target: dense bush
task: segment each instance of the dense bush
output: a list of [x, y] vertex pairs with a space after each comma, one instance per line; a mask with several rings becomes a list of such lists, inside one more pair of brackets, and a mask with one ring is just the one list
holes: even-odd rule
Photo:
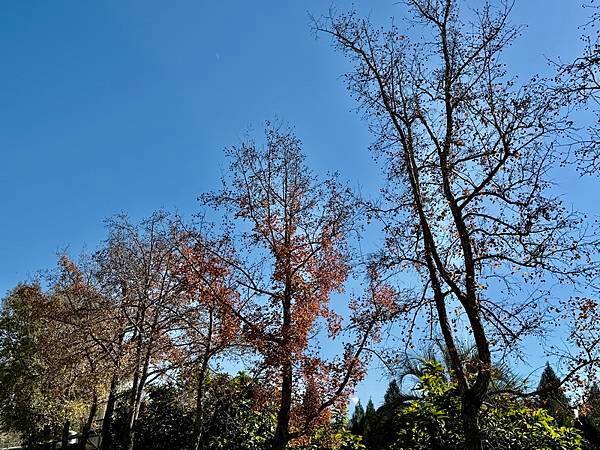
[[[461, 405], [456, 384], [450, 380], [442, 365], [435, 361], [425, 361], [412, 396], [399, 394], [386, 398], [386, 402], [377, 410], [371, 428], [365, 428], [364, 441], [368, 449], [393, 449], [397, 450], [420, 449], [458, 449], [464, 447], [461, 418]], [[576, 429], [559, 425], [545, 410], [507, 396], [489, 397], [483, 408], [480, 420], [485, 448], [505, 450], [552, 449], [570, 450], [581, 449], [584, 442]]]
[[[273, 433], [275, 416], [266, 405], [259, 408], [254, 393], [254, 380], [243, 372], [234, 377], [224, 374], [217, 374], [206, 381], [206, 407], [203, 424], [203, 449], [224, 449], [257, 450], [265, 449], [267, 444]], [[143, 403], [136, 431], [135, 450], [161, 450], [168, 449], [187, 450], [193, 448], [194, 409], [194, 401], [185, 383], [157, 385], [151, 387]], [[116, 446], [120, 450], [126, 448], [124, 438], [127, 399], [128, 395], [124, 395], [118, 406], [114, 429]]]

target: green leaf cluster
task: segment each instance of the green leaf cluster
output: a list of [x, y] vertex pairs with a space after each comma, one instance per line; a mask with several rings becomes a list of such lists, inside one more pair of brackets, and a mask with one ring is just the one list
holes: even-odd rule
[[[461, 419], [461, 402], [457, 387], [442, 364], [434, 360], [424, 360], [421, 365], [416, 383], [410, 396], [401, 394], [394, 396], [389, 396], [390, 400], [376, 411], [376, 426], [369, 432], [365, 433], [365, 442], [368, 449], [416, 450], [459, 449], [464, 447], [463, 429]], [[583, 448], [583, 439], [575, 428], [561, 425], [545, 410], [525, 401], [504, 395], [488, 397], [482, 409], [480, 419], [483, 440], [485, 448], [504, 450], [577, 450]]]

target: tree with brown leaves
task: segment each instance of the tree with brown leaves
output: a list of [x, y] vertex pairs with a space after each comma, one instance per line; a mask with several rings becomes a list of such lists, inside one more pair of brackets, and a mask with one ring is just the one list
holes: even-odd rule
[[367, 345], [380, 318], [377, 313], [367, 314], [353, 322], [358, 337], [355, 343], [346, 346], [342, 356], [336, 361], [324, 359], [315, 345], [316, 335], [335, 337], [342, 331], [341, 317], [334, 312], [331, 304], [332, 296], [342, 292], [351, 267], [348, 243], [354, 224], [354, 206], [348, 191], [340, 187], [333, 177], [321, 182], [315, 178], [305, 164], [299, 140], [288, 130], [267, 126], [265, 147], [261, 148], [251, 141], [226, 151], [231, 161], [228, 175], [221, 191], [200, 197], [205, 203], [220, 208], [241, 220], [239, 240], [231, 238], [237, 246], [233, 254], [220, 255], [234, 273], [240, 297], [230, 307], [240, 322], [245, 339], [262, 357], [262, 368], [276, 377], [280, 395], [275, 435], [272, 444], [272, 449], [284, 449], [291, 440], [303, 437], [314, 427], [327, 421], [332, 408], [344, 409], [345, 394], [363, 374], [359, 357]]
[[244, 343], [240, 333], [240, 321], [236, 313], [239, 303], [239, 294], [235, 288], [231, 267], [223, 261], [230, 259], [227, 255], [231, 250], [224, 239], [212, 241], [198, 229], [183, 228], [179, 235], [177, 249], [181, 257], [176, 273], [182, 282], [184, 296], [187, 300], [181, 314], [181, 343], [186, 350], [186, 366], [192, 369], [191, 377], [196, 385], [194, 424], [194, 441], [193, 448], [197, 450], [202, 448], [205, 418], [204, 409], [206, 388], [211, 362], [243, 347]]

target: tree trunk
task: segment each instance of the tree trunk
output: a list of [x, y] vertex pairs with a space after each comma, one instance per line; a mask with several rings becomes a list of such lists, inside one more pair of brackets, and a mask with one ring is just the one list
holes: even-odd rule
[[203, 435], [204, 397], [204, 388], [208, 367], [208, 354], [206, 354], [203, 359], [198, 375], [197, 386], [196, 405], [194, 427], [194, 450], [199, 450], [201, 447]]
[[50, 450], [52, 446], [51, 440], [53, 441], [55, 440], [53, 434], [50, 429], [50, 425], [44, 425], [42, 436], [42, 445], [38, 445], [36, 436], [31, 436], [29, 439], [29, 445], [33, 448], [42, 448], [45, 450]]
[[133, 408], [131, 412], [127, 436], [127, 450], [133, 450], [134, 446], [136, 430], [137, 430], [137, 424], [141, 408], [143, 392], [147, 381], [149, 358], [149, 356], [147, 356], [136, 390], [134, 394]]
[[199, 370], [197, 384], [196, 406], [194, 426], [194, 450], [199, 450], [201, 447], [203, 435], [204, 407], [204, 391], [209, 362], [211, 355], [211, 349], [213, 330], [213, 311], [211, 307], [209, 311], [208, 333], [202, 361]]
[[[282, 338], [281, 349], [284, 359], [281, 368], [282, 381], [281, 388], [281, 396], [276, 428], [272, 443], [272, 450], [282, 450], [286, 448], [289, 441], [289, 426], [292, 403], [293, 377], [292, 354], [291, 356], [289, 338], [292, 321], [292, 303], [293, 293], [292, 274], [290, 252], [285, 252], [283, 256], [283, 262], [285, 270], [285, 287], [283, 292], [282, 309]], [[290, 229], [287, 202], [286, 203], [284, 217], [285, 228], [284, 245], [285, 249], [290, 249], [291, 245], [291, 233]], [[286, 170], [285, 177], [286, 184], [288, 175]], [[287, 183], [284, 190], [287, 192]]]
[[277, 419], [277, 425], [273, 441], [272, 450], [282, 450], [286, 448], [289, 440], [289, 427], [292, 398], [292, 384], [293, 380], [292, 375], [292, 365], [290, 361], [286, 361], [283, 366], [282, 373], [282, 382], [280, 408], [279, 409]]
[[127, 450], [133, 450], [134, 446], [137, 423], [140, 411], [141, 403], [141, 396], [142, 392], [139, 386], [138, 391], [132, 394], [136, 397], [135, 398], [133, 408], [130, 414], [130, 420], [128, 425], [126, 441], [127, 443]]
[[78, 450], [85, 450], [86, 446], [93, 423], [97, 411], [98, 401], [97, 395], [98, 394], [94, 393], [88, 417], [81, 432], [81, 435], [78, 444]]
[[135, 431], [137, 419], [137, 392], [132, 391], [132, 396], [134, 399], [130, 407], [130, 413], [126, 433], [125, 439], [126, 445], [127, 450], [133, 450], [134, 443], [135, 437]]
[[135, 434], [134, 430], [137, 419], [137, 413], [139, 384], [140, 380], [139, 371], [139, 356], [138, 358], [136, 369], [133, 379], [133, 383], [130, 395], [129, 406], [129, 410], [127, 426], [125, 437], [126, 446], [127, 450], [133, 450], [134, 434]]
[[483, 446], [481, 432], [479, 422], [479, 415], [482, 402], [470, 393], [464, 393], [462, 401], [462, 418], [465, 437], [465, 450], [483, 450]]
[[[154, 315], [153, 321], [150, 325], [150, 336], [146, 343], [140, 330], [137, 340], [136, 361], [132, 392], [132, 398], [129, 425], [127, 431], [127, 450], [133, 450], [134, 446], [136, 430], [142, 402], [142, 398], [148, 377], [148, 373], [152, 351], [154, 343], [153, 332], [156, 328], [159, 317], [158, 310]], [[145, 309], [142, 313], [139, 328], [142, 331], [147, 323]]]
[[137, 424], [137, 418], [133, 416], [132, 421], [128, 429], [127, 438], [127, 450], [133, 450], [134, 446], [135, 438], [135, 431]]
[[112, 376], [106, 407], [102, 424], [101, 437], [101, 443], [100, 450], [112, 450], [114, 445], [113, 443], [112, 424], [116, 399], [116, 393], [118, 381], [116, 375]]
[[[140, 386], [142, 383], [141, 369], [140, 365], [142, 360], [142, 356], [143, 336], [139, 330], [135, 339], [136, 343], [135, 372], [134, 370], [131, 393], [129, 404], [129, 411], [127, 427], [125, 436], [126, 448], [128, 450], [133, 450], [135, 435], [135, 430], [139, 408], [138, 402], [141, 397]], [[142, 316], [139, 327], [140, 331], [144, 325], [144, 317]], [[135, 320], [138, 322], [139, 318]]]
[[70, 421], [69, 420], [65, 420], [62, 432], [61, 447], [62, 450], [67, 449], [69, 442]]

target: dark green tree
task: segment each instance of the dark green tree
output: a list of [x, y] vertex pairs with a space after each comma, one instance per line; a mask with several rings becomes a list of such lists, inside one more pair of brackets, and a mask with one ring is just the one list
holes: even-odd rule
[[402, 393], [396, 380], [394, 379], [389, 384], [384, 397], [384, 404], [377, 409], [374, 419], [371, 422], [368, 431], [364, 436], [364, 440], [369, 449], [387, 449], [395, 441], [396, 433], [396, 418], [405, 405], [404, 401], [408, 397]]
[[36, 406], [39, 398], [39, 381], [35, 374], [39, 371], [40, 362], [36, 357], [37, 350], [36, 343], [36, 331], [29, 319], [30, 314], [25, 300], [26, 296], [39, 291], [34, 287], [22, 285], [13, 290], [4, 301], [0, 321], [0, 425], [4, 431], [14, 431], [26, 438], [31, 437], [41, 431], [43, 424], [39, 427], [34, 426], [42, 420], [39, 410]]
[[353, 434], [362, 436], [364, 433], [364, 427], [365, 411], [359, 399], [354, 409], [354, 411], [350, 421], [350, 430]]
[[218, 374], [210, 378], [208, 382], [206, 397], [206, 404], [207, 412], [204, 426], [205, 434], [205, 448], [213, 450], [219, 449], [260, 450], [267, 449], [275, 431], [276, 419], [276, 404], [267, 400], [258, 400], [267, 396], [263, 386], [245, 372], [241, 372], [233, 377], [223, 374]]
[[595, 382], [589, 390], [584, 403], [581, 407], [579, 416], [576, 425], [581, 431], [586, 442], [586, 448], [592, 449], [596, 449], [600, 448], [600, 388]]
[[573, 411], [561, 385], [560, 380], [548, 362], [545, 368], [541, 375], [537, 390], [539, 392], [538, 396], [539, 406], [547, 411], [549, 415], [553, 417], [558, 425], [563, 426], [573, 426], [574, 422], [574, 415]]
[[[204, 431], [201, 447], [204, 450], [224, 450], [228, 449], [245, 450], [267, 450], [275, 428], [275, 410], [272, 403], [257, 400], [260, 388], [256, 380], [242, 372], [235, 376], [216, 373], [206, 379], [205, 411], [203, 427]], [[134, 450], [160, 450], [165, 449], [190, 450], [194, 448], [195, 441], [193, 437], [194, 425], [194, 389], [185, 382], [180, 385], [163, 385], [151, 386], [141, 408], [136, 431], [137, 435]], [[117, 405], [114, 427], [115, 449], [120, 450], [127, 449], [127, 395], [123, 395]]]
[[377, 418], [376, 411], [372, 399], [369, 399], [367, 406], [365, 410], [364, 421], [364, 433], [365, 435], [369, 434], [371, 430], [376, 422]]
[[400, 389], [396, 380], [394, 378], [389, 384], [384, 397], [384, 405], [394, 405], [401, 401], [402, 397]]
[[138, 426], [139, 438], [135, 445], [138, 450], [160, 450], [168, 448], [179, 449], [191, 449], [193, 424], [193, 415], [190, 407], [185, 401], [184, 393], [180, 387], [171, 384], [153, 386], [149, 389], [148, 398], [142, 408]]

